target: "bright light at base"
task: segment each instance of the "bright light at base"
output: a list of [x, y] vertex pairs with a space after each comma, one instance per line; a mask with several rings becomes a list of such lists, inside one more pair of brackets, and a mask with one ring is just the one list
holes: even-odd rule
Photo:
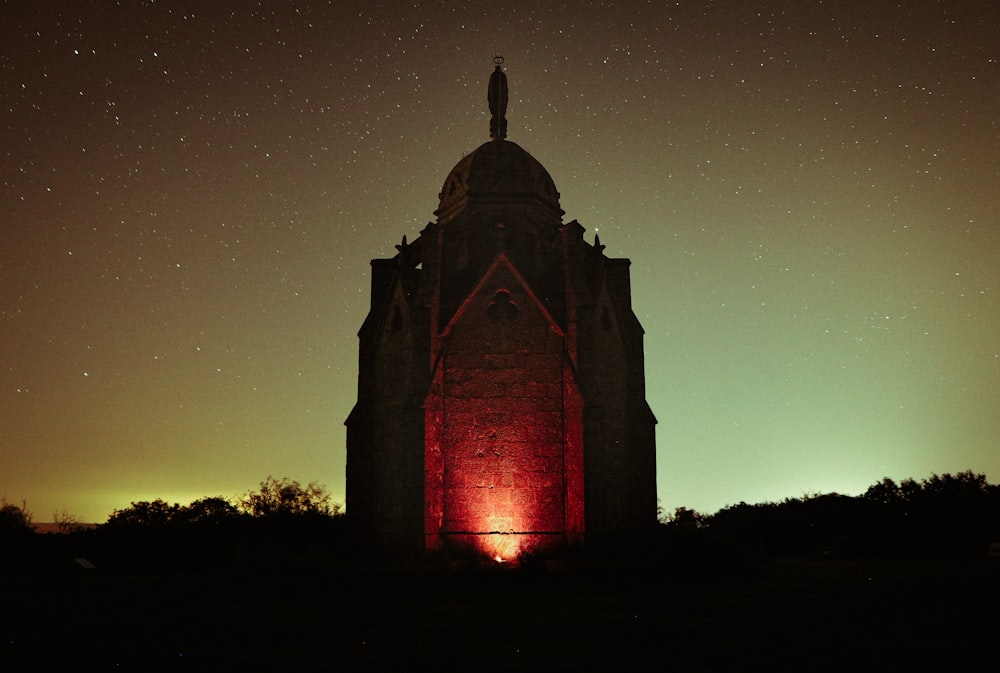
[[521, 547], [522, 541], [519, 535], [513, 534], [494, 534], [481, 537], [480, 548], [488, 558], [492, 558], [496, 563], [505, 563], [518, 558], [521, 552]]

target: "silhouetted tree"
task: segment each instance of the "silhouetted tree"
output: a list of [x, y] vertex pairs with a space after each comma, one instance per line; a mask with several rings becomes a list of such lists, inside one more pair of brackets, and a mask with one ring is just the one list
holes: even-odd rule
[[258, 491], [250, 491], [239, 501], [239, 508], [254, 517], [293, 516], [311, 515], [334, 516], [339, 513], [340, 505], [332, 502], [329, 492], [320, 484], [313, 482], [303, 487], [296, 481], [285, 478], [278, 480], [270, 476], [266, 480], [262, 481]]
[[9, 503], [4, 499], [0, 498], [0, 535], [16, 535], [32, 533], [32, 516], [24, 501], [20, 506]]
[[77, 532], [83, 529], [83, 525], [77, 517], [71, 514], [67, 510], [63, 509], [53, 513], [53, 521], [56, 526], [56, 532], [59, 534], [67, 534]]
[[41, 536], [37, 536], [32, 525], [32, 517], [24, 502], [19, 506], [8, 502], [0, 497], [0, 571], [14, 569], [19, 571], [29, 569], [35, 565], [34, 554]]
[[708, 518], [695, 510], [684, 507], [677, 507], [672, 515], [666, 521], [666, 526], [684, 529], [698, 529], [703, 527], [708, 523]]
[[934, 474], [922, 482], [921, 491], [923, 495], [950, 501], [963, 501], [974, 502], [990, 495], [991, 489], [984, 474], [977, 474], [969, 470], [953, 475], [948, 473], [941, 475]]
[[903, 501], [910, 501], [918, 497], [922, 489], [921, 484], [912, 478], [907, 478], [900, 482], [900, 494]]
[[903, 499], [902, 490], [891, 478], [885, 477], [879, 482], [869, 487], [862, 497], [870, 502], [882, 505], [896, 504]]
[[185, 507], [180, 508], [173, 518], [178, 523], [203, 526], [221, 526], [229, 524], [240, 518], [242, 514], [238, 508], [226, 498], [217, 496], [203, 498], [195, 501]]
[[917, 522], [920, 535], [920, 544], [929, 551], [941, 554], [960, 553], [979, 554], [986, 548], [991, 538], [999, 534], [1000, 494], [995, 487], [990, 487], [983, 475], [966, 471], [956, 474], [933, 475], [921, 482], [919, 491], [914, 493], [906, 504], [906, 514]]
[[171, 523], [180, 510], [180, 505], [176, 503], [170, 505], [160, 498], [153, 501], [146, 501], [132, 502], [129, 507], [121, 510], [115, 510], [110, 516], [107, 522], [108, 526], [113, 528], [124, 527], [161, 528]]
[[267, 567], [285, 567], [295, 559], [327, 557], [336, 550], [344, 549], [343, 518], [338, 516], [340, 505], [332, 502], [329, 494], [323, 486], [312, 482], [305, 487], [289, 479], [275, 479], [269, 476], [256, 491], [250, 491], [240, 498], [229, 499], [219, 496], [198, 499], [185, 506], [160, 500], [132, 502], [128, 508], [114, 511], [105, 524], [92, 533], [100, 552], [94, 554], [99, 566], [139, 569], [197, 569], [242, 566]]
[[988, 484], [984, 475], [968, 471], [956, 474], [933, 475], [925, 480], [906, 479], [898, 484], [888, 477], [871, 486], [859, 497], [828, 494], [754, 505], [744, 503], [726, 508], [706, 518], [704, 527], [712, 533], [755, 544], [769, 555], [856, 553], [903, 555], [973, 555], [984, 553], [990, 540], [1000, 539], [1000, 488]]

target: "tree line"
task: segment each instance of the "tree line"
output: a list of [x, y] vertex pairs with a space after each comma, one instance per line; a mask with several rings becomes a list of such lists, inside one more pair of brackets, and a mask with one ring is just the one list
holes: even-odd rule
[[187, 505], [172, 504], [160, 499], [133, 502], [127, 507], [113, 512], [104, 524], [96, 527], [83, 526], [70, 516], [57, 513], [57, 529], [62, 535], [36, 535], [26, 503], [20, 506], [0, 501], [0, 541], [21, 552], [0, 560], [0, 567], [14, 563], [21, 567], [42, 569], [53, 564], [71, 565], [66, 560], [85, 559], [86, 565], [116, 569], [190, 569], [281, 566], [293, 558], [321, 557], [345, 549], [344, 519], [340, 504], [333, 501], [326, 488], [315, 482], [304, 485], [286, 478], [278, 479], [269, 476], [254, 489], [232, 499], [220, 496], [201, 498]]
[[285, 478], [277, 479], [270, 476], [260, 483], [258, 490], [248, 492], [234, 500], [218, 496], [199, 499], [186, 506], [169, 504], [162, 500], [132, 502], [128, 508], [113, 511], [105, 525], [112, 528], [160, 528], [170, 526], [197, 525], [225, 525], [244, 518], [259, 519], [279, 519], [289, 521], [308, 518], [318, 519], [340, 516], [340, 503], [333, 502], [329, 493], [323, 486], [315, 482], [302, 486], [299, 482]]
[[815, 555], [830, 556], [864, 555], [923, 556], [985, 556], [992, 543], [1000, 542], [1000, 486], [988, 484], [985, 475], [966, 471], [955, 474], [934, 475], [920, 481], [906, 479], [898, 483], [889, 478], [882, 479], [857, 497], [831, 493], [750, 505], [744, 502], [726, 507], [709, 516], [682, 506], [660, 520], [667, 538], [695, 540], [766, 557]]
[[[756, 504], [738, 503], [707, 515], [682, 506], [660, 519], [655, 535], [639, 546], [670, 562], [689, 560], [708, 568], [738, 560], [804, 556], [982, 557], [1000, 538], [1000, 486], [989, 484], [984, 475], [967, 471], [955, 474], [934, 475], [923, 480], [906, 479], [898, 483], [886, 477], [857, 497], [830, 493]], [[58, 554], [86, 559], [100, 567], [148, 568], [267, 567], [364, 555], [352, 541], [341, 507], [322, 485], [268, 477], [258, 488], [236, 498], [206, 497], [184, 506], [159, 499], [131, 503], [129, 507], [112, 512], [106, 523], [95, 528], [80, 527], [71, 516], [59, 513], [61, 535], [35, 534], [27, 507], [0, 500], [0, 547], [22, 551], [0, 558], [0, 565], [15, 563], [28, 567]]]

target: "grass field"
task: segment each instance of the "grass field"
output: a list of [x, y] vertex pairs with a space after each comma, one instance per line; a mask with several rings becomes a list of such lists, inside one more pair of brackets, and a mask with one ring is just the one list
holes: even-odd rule
[[234, 573], [105, 573], [99, 570], [53, 573], [9, 573], [0, 579], [3, 600], [1, 670], [238, 671], [272, 670], [599, 671], [657, 670], [662, 671], [891, 671], [916, 669], [985, 670], [977, 663], [993, 656], [1000, 619], [1000, 564], [981, 562], [841, 559], [802, 561], [771, 561], [737, 569], [618, 565], [569, 569], [478, 570], [339, 568]]

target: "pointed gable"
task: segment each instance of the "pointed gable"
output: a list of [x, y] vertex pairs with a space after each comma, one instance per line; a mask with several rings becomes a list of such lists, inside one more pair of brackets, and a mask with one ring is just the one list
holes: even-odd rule
[[[513, 321], [521, 311], [522, 305], [538, 315], [551, 330], [561, 338], [564, 332], [505, 254], [500, 254], [475, 286], [443, 330], [442, 336], [446, 336], [452, 332], [456, 324], [462, 321], [473, 305], [480, 305], [486, 300], [487, 313], [494, 322], [501, 323]], [[509, 304], [506, 308], [498, 307], [498, 302]], [[513, 311], [509, 315], [504, 311]]]

